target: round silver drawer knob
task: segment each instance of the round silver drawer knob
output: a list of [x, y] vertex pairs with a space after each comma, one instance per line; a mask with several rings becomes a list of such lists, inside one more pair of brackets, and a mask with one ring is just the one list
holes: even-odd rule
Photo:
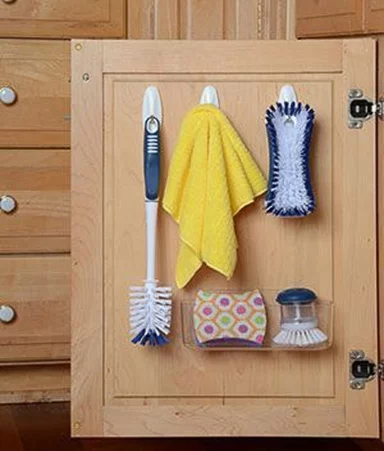
[[16, 208], [17, 204], [16, 200], [11, 196], [7, 195], [4, 195], [0, 197], [0, 208], [3, 212], [8, 214], [9, 213], [13, 212]]
[[7, 305], [0, 305], [0, 322], [6, 323], [10, 323], [11, 322], [15, 319], [16, 313], [14, 309], [11, 306]]
[[6, 86], [1, 88], [0, 89], [0, 101], [5, 105], [11, 105], [15, 103], [17, 98], [17, 95], [13, 88], [9, 87], [10, 86]]

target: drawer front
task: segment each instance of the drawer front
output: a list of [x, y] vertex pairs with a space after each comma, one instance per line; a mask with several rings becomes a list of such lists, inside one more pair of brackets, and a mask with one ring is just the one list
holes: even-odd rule
[[0, 40], [0, 147], [69, 147], [70, 137], [70, 66], [69, 43], [62, 41], [54, 41]]
[[0, 150], [0, 208], [2, 204], [1, 199], [11, 197], [16, 203], [15, 209], [9, 213], [0, 210], [0, 252], [5, 253], [24, 252], [70, 252], [70, 151], [65, 149], [34, 149]]
[[0, 37], [32, 37], [47, 38], [51, 37], [58, 38], [85, 37], [125, 37], [125, 0], [21, 0], [1, 0], [0, 5]]
[[[44, 256], [22, 257], [0, 257], [0, 361], [66, 359], [69, 355], [69, 342], [70, 314], [69, 310], [70, 294], [70, 256]], [[6, 322], [13, 316], [13, 320]]]

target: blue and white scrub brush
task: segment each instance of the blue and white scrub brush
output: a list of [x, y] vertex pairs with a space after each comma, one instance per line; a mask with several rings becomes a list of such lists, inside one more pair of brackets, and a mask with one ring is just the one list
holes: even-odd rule
[[144, 147], [144, 168], [145, 190], [146, 222], [147, 250], [147, 277], [143, 286], [137, 287], [130, 287], [130, 318], [131, 332], [134, 337], [131, 343], [144, 345], [148, 344], [154, 346], [169, 343], [167, 336], [170, 332], [171, 318], [171, 299], [172, 291], [171, 287], [159, 287], [155, 277], [156, 255], [156, 237], [160, 174], [160, 145], [161, 107], [160, 97], [158, 91], [155, 87], [151, 86], [145, 90], [143, 105]]
[[269, 144], [270, 164], [268, 189], [265, 203], [267, 212], [276, 216], [289, 217], [301, 217], [309, 215], [315, 208], [315, 201], [310, 179], [309, 158], [310, 145], [315, 115], [312, 107], [298, 103], [293, 86], [287, 85], [281, 89], [279, 100], [275, 106], [270, 106], [266, 113], [266, 126]]

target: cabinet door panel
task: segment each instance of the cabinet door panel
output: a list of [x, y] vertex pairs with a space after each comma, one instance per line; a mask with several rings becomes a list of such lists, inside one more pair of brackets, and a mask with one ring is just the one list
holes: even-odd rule
[[[182, 344], [181, 316], [180, 305], [182, 298], [192, 301], [194, 293], [200, 288], [219, 287], [227, 285], [221, 276], [204, 268], [191, 282], [186, 290], [174, 293], [174, 343], [170, 352], [146, 353], [140, 348], [126, 344], [127, 326], [125, 295], [128, 286], [139, 284], [145, 273], [145, 236], [138, 225], [145, 225], [142, 192], [142, 154], [133, 150], [140, 149], [142, 140], [140, 108], [146, 85], [155, 83], [161, 93], [162, 103], [165, 112], [171, 112], [176, 120], [163, 122], [163, 185], [183, 115], [196, 103], [205, 85], [200, 76], [147, 77], [146, 81], [137, 81], [135, 76], [109, 77], [106, 83], [105, 100], [110, 107], [106, 114], [114, 119], [111, 137], [114, 143], [130, 142], [129, 147], [117, 144], [107, 162], [113, 181], [106, 198], [113, 200], [111, 217], [106, 228], [106, 253], [114, 268], [122, 269], [110, 275], [107, 285], [112, 289], [105, 295], [114, 341], [107, 344], [107, 368], [111, 367], [106, 389], [108, 397], [153, 396], [248, 396], [289, 396], [330, 397], [334, 396], [333, 355], [327, 352], [316, 355], [298, 353], [288, 354], [259, 355], [251, 359], [244, 353], [221, 352], [213, 358], [210, 352], [189, 352]], [[333, 299], [332, 250], [333, 246], [332, 223], [332, 152], [323, 150], [313, 152], [314, 181], [315, 189], [319, 194], [317, 214], [302, 223], [293, 221], [287, 224], [265, 214], [260, 200], [251, 208], [244, 210], [236, 221], [237, 233], [240, 251], [238, 265], [229, 286], [240, 291], [246, 287], [257, 287], [273, 296], [278, 288], [302, 284], [311, 286], [323, 300]], [[265, 126], [262, 120], [256, 122], [247, 98], [258, 99], [259, 105], [270, 105], [276, 97], [282, 82], [277, 80], [265, 81], [262, 76], [210, 76], [210, 80], [219, 91], [221, 108], [228, 113], [241, 136], [245, 137], [264, 173], [268, 173], [268, 152], [265, 146]], [[332, 82], [327, 75], [316, 81], [296, 81], [295, 86], [301, 97], [316, 107], [317, 116], [321, 119], [321, 132], [315, 135], [317, 149], [332, 149]], [[168, 243], [159, 249], [157, 278], [167, 285], [173, 285], [179, 240], [176, 225], [169, 215], [161, 211], [159, 218], [159, 243]], [[279, 255], [272, 268], [268, 262], [268, 255]], [[190, 384], [187, 380], [199, 380], [204, 373], [204, 382]], [[146, 378], [139, 377], [149, 367], [153, 368]], [[123, 113], [129, 103], [131, 113], [128, 118]], [[254, 376], [257, 374], [274, 374], [274, 378]], [[301, 379], [300, 385], [290, 383], [296, 379]], [[287, 74], [286, 82], [292, 81]]]
[[125, 29], [125, 0], [95, 0], [91, 2], [86, 0], [25, 0], [13, 2], [0, 2], [0, 37], [9, 37], [64, 38], [81, 37], [124, 37]]
[[[348, 129], [346, 116], [348, 88], [359, 86], [371, 97], [375, 92], [375, 46], [372, 40], [344, 41], [278, 42], [144, 42], [83, 42], [83, 52], [73, 52], [73, 93], [75, 104], [84, 104], [87, 108], [74, 110], [72, 250], [73, 254], [72, 393], [72, 419], [76, 424], [75, 435], [136, 436], [299, 435], [378, 436], [378, 384], [376, 380], [369, 383], [363, 391], [354, 391], [349, 387], [348, 351], [361, 347], [373, 359], [377, 358], [375, 122], [367, 122], [361, 130]], [[264, 121], [265, 109], [277, 99], [281, 85], [293, 84], [301, 100], [310, 104], [316, 110], [316, 123], [311, 154], [311, 171], [318, 205], [315, 213], [306, 219], [282, 220], [266, 215], [260, 199], [235, 218], [239, 245], [239, 261], [233, 278], [228, 282], [211, 270], [203, 268], [184, 290], [174, 290], [171, 344], [161, 349], [142, 349], [129, 343], [127, 308], [127, 286], [139, 284], [145, 275], [145, 223], [143, 193], [141, 105], [144, 91], [148, 85], [156, 85], [160, 91], [164, 114], [162, 132], [163, 186], [182, 119], [188, 110], [197, 104], [204, 85], [213, 84], [218, 89], [221, 107], [235, 126], [264, 172], [268, 174], [268, 153]], [[313, 287], [321, 301], [332, 300], [335, 305], [334, 345], [324, 352], [204, 352], [186, 348], [182, 340], [181, 305], [183, 300], [192, 301], [197, 289], [227, 287], [239, 290], [257, 286], [272, 303], [277, 292], [287, 286]], [[173, 285], [179, 239], [177, 226], [164, 211], [160, 211], [157, 275], [163, 285]], [[92, 81], [85, 84], [78, 80], [85, 66], [92, 72]], [[361, 323], [369, 326], [361, 334]]]
[[354, 34], [362, 33], [364, 30], [364, 12], [363, 14], [364, 3], [369, 3], [362, 0], [339, 0], [334, 2], [327, 0], [296, 0], [296, 36], [300, 38], [315, 36], [332, 36]]
[[0, 252], [6, 253], [15, 252], [69, 252], [70, 218], [70, 201], [69, 197], [70, 181], [70, 152], [64, 149], [58, 150], [29, 149], [25, 150], [0, 150], [0, 195], [11, 195], [16, 201], [17, 205], [15, 211], [9, 214], [0, 211]]
[[61, 41], [52, 42], [44, 41], [10, 40], [0, 40], [0, 87], [11, 87], [15, 92], [17, 97], [15, 103], [7, 105], [0, 102], [1, 121], [0, 126], [0, 147], [69, 147], [70, 113], [70, 66], [69, 43]]

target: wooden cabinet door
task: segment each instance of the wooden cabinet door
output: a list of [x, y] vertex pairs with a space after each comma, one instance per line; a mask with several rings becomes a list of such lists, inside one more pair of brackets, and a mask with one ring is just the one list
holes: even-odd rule
[[[72, 181], [72, 250], [73, 254], [72, 341], [72, 433], [77, 436], [341, 436], [379, 437], [378, 380], [370, 381], [362, 391], [349, 388], [349, 351], [362, 348], [373, 360], [377, 359], [376, 215], [376, 122], [366, 122], [361, 130], [347, 128], [348, 90], [357, 86], [373, 99], [376, 89], [375, 42], [369, 39], [348, 41], [249, 42], [197, 41], [182, 42], [80, 41], [82, 49], [73, 42], [72, 81], [73, 90]], [[228, 115], [264, 172], [268, 174], [268, 153], [264, 122], [265, 109], [277, 100], [281, 85], [293, 84], [301, 100], [310, 104], [316, 112], [316, 123], [311, 155], [311, 171], [318, 204], [316, 213], [304, 219], [282, 220], [266, 215], [260, 200], [236, 218], [240, 260], [232, 280], [227, 283], [222, 277], [205, 268], [185, 290], [174, 290], [171, 344], [161, 349], [138, 348], [130, 344], [127, 313], [127, 286], [139, 283], [145, 275], [145, 228], [143, 190], [141, 105], [145, 87], [156, 84], [161, 93], [164, 122], [162, 130], [163, 184], [182, 120], [188, 110], [197, 104], [205, 84], [214, 84], [219, 92], [221, 108]], [[192, 300], [197, 288], [230, 287], [239, 290], [255, 286], [268, 296], [286, 287], [304, 285], [313, 288], [322, 300], [332, 300], [335, 306], [334, 341], [330, 349], [319, 352], [238, 352], [208, 352], [192, 350], [183, 344], [181, 329], [181, 300]], [[158, 277], [164, 285], [173, 285], [178, 241], [178, 227], [164, 211], [159, 214]], [[83, 72], [91, 74], [88, 82], [82, 79]]]
[[365, 4], [372, 3], [368, 0], [339, 0], [335, 1], [323, 0], [296, 0], [296, 36], [299, 38], [321, 36], [331, 36], [355, 34], [361, 34], [364, 30], [364, 10]]
[[0, 3], [0, 37], [7, 37], [60, 38], [83, 37], [110, 37], [120, 38], [125, 36], [125, 0], [64, 0], [25, 0], [21, 1], [4, 1]]

